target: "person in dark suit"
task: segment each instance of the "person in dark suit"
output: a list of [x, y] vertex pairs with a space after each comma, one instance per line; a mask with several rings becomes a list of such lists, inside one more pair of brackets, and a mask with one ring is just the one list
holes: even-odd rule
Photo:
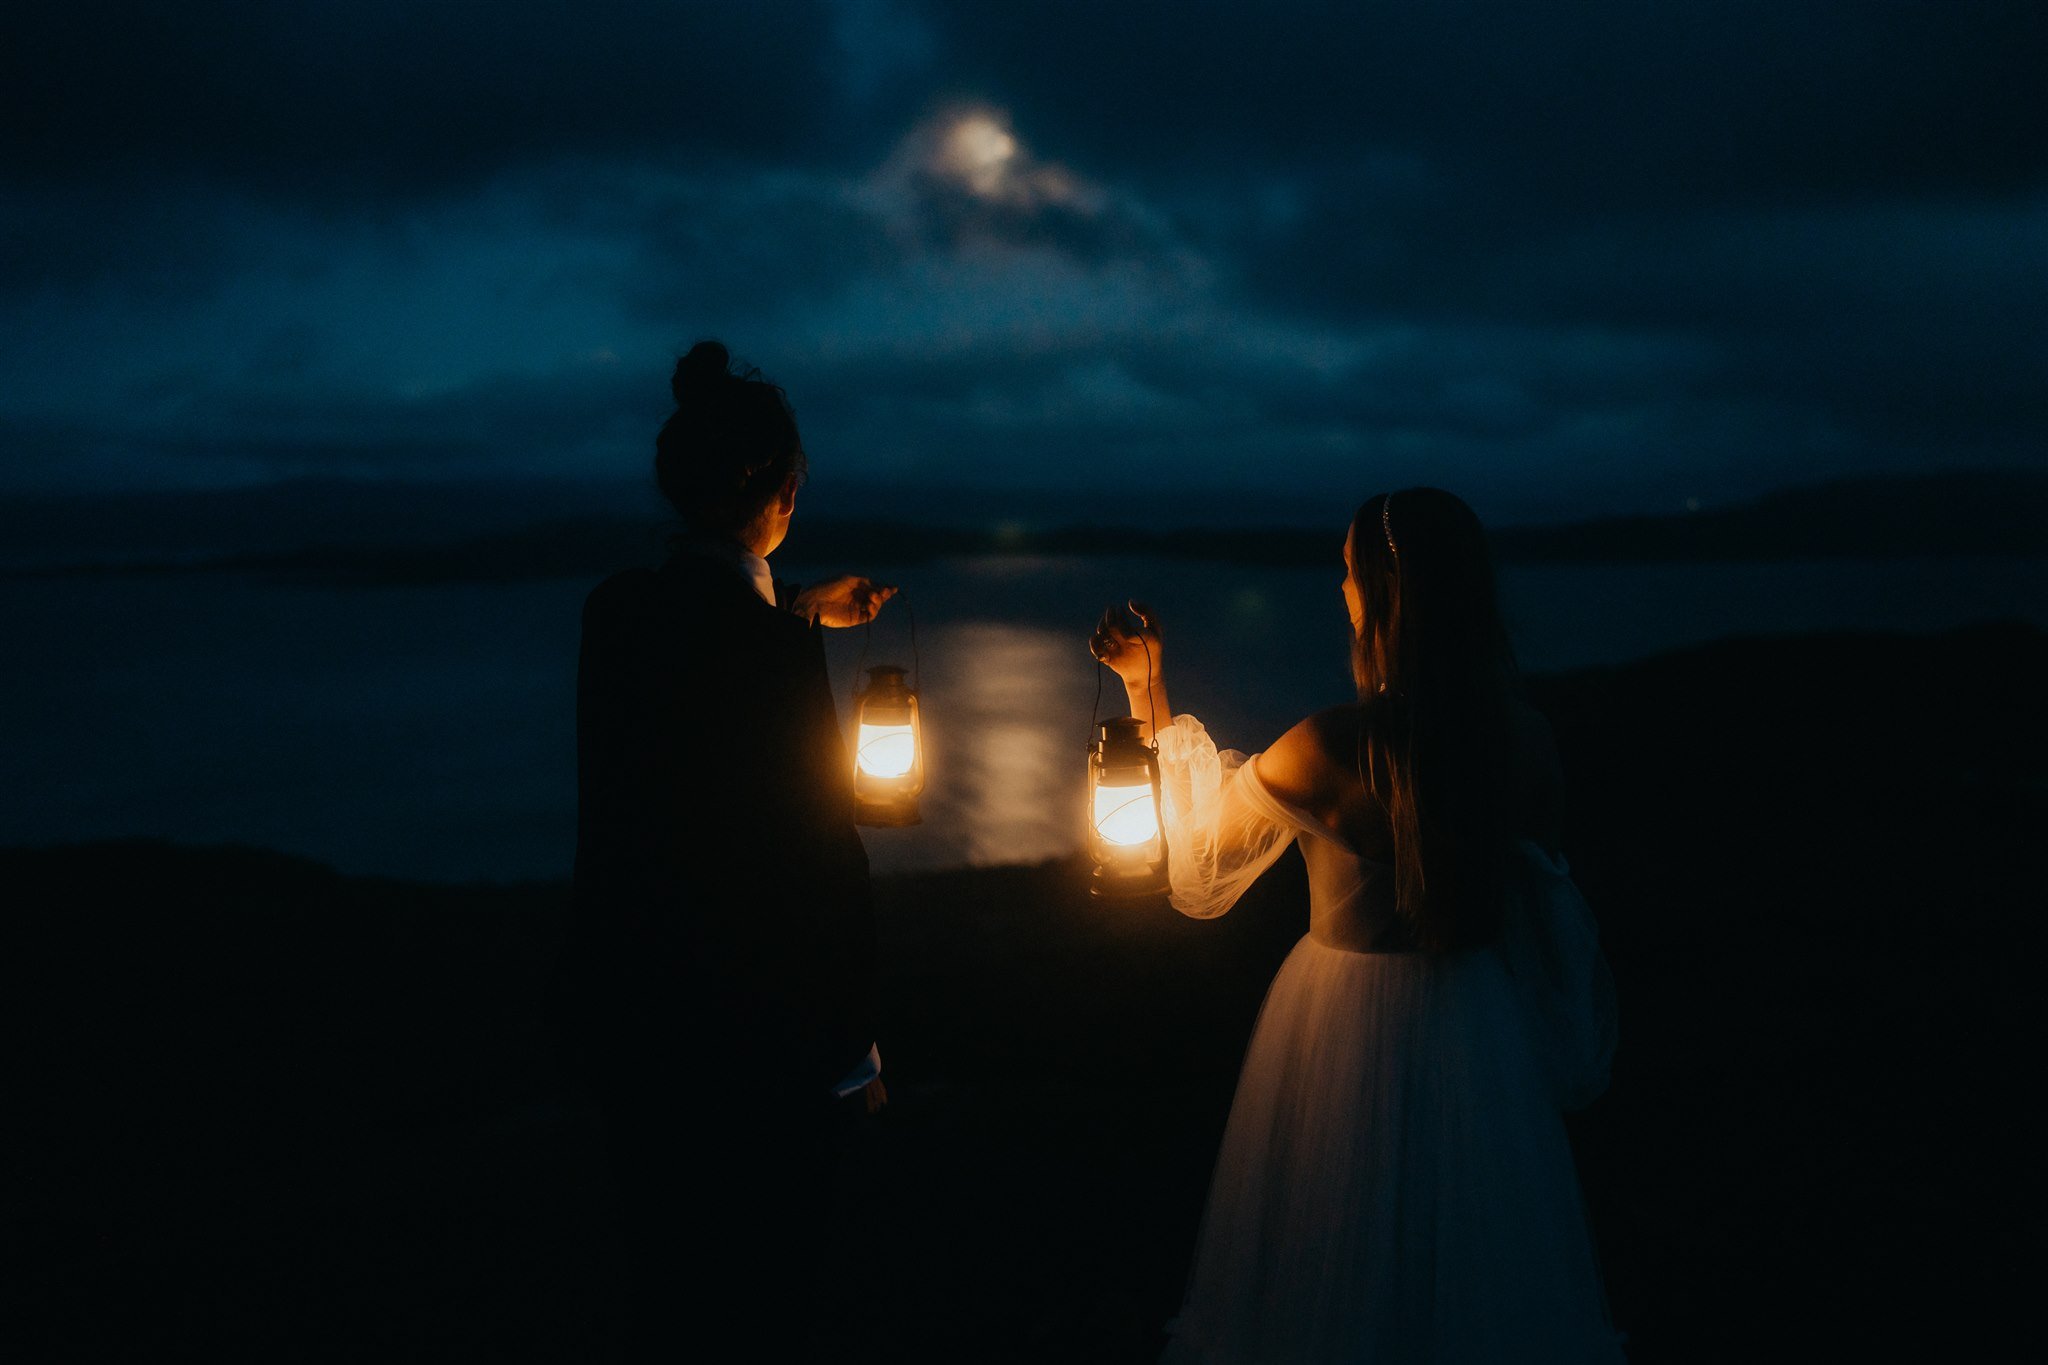
[[571, 1050], [605, 1118], [640, 1345], [649, 1354], [750, 1335], [766, 1357], [801, 1355], [820, 1300], [817, 1257], [830, 1200], [835, 1131], [884, 1103], [874, 1009], [875, 933], [867, 857], [854, 823], [852, 773], [827, 674], [820, 628], [870, 621], [895, 589], [850, 575], [805, 589], [772, 580], [766, 561], [787, 530], [808, 465], [785, 393], [752, 371], [735, 372], [723, 345], [703, 341], [678, 363], [671, 383], [677, 407], [657, 437], [657, 481], [686, 526], [666, 564], [612, 576], [590, 593], [584, 612], [578, 695], [579, 810], [571, 973]]

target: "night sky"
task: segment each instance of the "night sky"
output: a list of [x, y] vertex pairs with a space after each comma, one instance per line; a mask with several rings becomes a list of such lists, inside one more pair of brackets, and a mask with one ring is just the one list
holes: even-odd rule
[[1377, 487], [1424, 481], [1466, 490], [1485, 512], [1536, 518], [1712, 504], [1834, 476], [2043, 464], [2048, 445], [2048, 5], [1939, 2], [1260, 4], [578, 3], [127, 3], [28, 6], [0, 38], [0, 369], [0, 490], [119, 490], [341, 479], [641, 478], [677, 351], [711, 334], [788, 386], [821, 479], [930, 488], [1288, 493], [1348, 506]]

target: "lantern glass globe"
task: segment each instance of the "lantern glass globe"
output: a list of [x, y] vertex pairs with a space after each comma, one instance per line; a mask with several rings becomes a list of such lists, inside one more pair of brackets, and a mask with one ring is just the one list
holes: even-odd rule
[[868, 776], [885, 779], [901, 778], [911, 773], [916, 761], [916, 738], [911, 724], [874, 724], [865, 722], [860, 725], [857, 746], [857, 759], [859, 770]]
[[1159, 835], [1159, 820], [1153, 786], [1147, 781], [1132, 785], [1097, 785], [1094, 790], [1093, 821], [1097, 834], [1107, 843], [1121, 847], [1133, 847], [1148, 844]]

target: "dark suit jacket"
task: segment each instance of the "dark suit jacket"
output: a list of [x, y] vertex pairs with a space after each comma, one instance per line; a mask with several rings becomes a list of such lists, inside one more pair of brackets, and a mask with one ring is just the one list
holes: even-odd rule
[[584, 612], [578, 700], [579, 812], [571, 983], [572, 1034], [584, 1057], [626, 1084], [647, 1084], [649, 1067], [683, 1086], [698, 1078], [797, 1099], [823, 1095], [861, 1061], [873, 1040], [874, 923], [866, 853], [855, 828], [850, 762], [829, 684], [820, 629], [762, 600], [731, 567], [681, 553], [657, 571], [634, 570], [610, 578], [590, 593]]

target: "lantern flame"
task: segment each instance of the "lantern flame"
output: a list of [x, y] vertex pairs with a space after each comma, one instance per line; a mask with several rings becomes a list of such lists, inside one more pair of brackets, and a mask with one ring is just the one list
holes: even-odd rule
[[864, 722], [860, 725], [856, 752], [859, 771], [876, 778], [887, 779], [901, 778], [911, 773], [916, 761], [915, 739], [912, 725], [878, 725]]
[[1122, 847], [1142, 846], [1158, 837], [1159, 819], [1152, 786], [1147, 784], [1132, 786], [1097, 786], [1094, 792], [1094, 825], [1099, 835], [1108, 843]]

